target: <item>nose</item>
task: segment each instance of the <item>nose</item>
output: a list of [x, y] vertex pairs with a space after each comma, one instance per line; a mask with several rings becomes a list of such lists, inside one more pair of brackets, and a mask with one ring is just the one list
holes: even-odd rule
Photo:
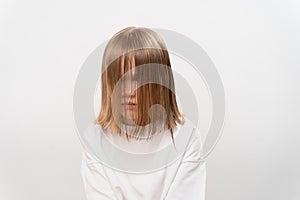
[[136, 98], [136, 91], [133, 91], [130, 95], [130, 92], [126, 93], [126, 92], [122, 94], [122, 97], [124, 100]]
[[123, 80], [122, 83], [122, 96], [125, 96], [126, 97], [135, 95], [136, 85], [137, 87], [137, 82], [133, 80], [130, 80], [126, 79], [128, 80]]

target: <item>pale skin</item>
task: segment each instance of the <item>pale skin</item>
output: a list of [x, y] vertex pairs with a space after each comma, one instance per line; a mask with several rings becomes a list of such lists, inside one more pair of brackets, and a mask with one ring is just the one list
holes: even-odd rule
[[128, 119], [131, 118], [134, 122], [137, 118], [137, 110], [138, 106], [136, 92], [131, 93], [131, 89], [135, 87], [136, 87], [137, 81], [135, 80], [136, 76], [135, 70], [134, 67], [131, 71], [132, 73], [130, 78], [126, 78], [123, 82], [124, 85], [122, 86], [123, 88], [121, 96], [121, 115], [122, 119], [125, 124], [132, 124], [130, 120]]

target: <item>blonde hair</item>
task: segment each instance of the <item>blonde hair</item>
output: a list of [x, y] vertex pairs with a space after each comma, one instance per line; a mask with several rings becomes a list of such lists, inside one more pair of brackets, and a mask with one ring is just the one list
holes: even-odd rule
[[[102, 66], [102, 74], [101, 79], [102, 85], [101, 110], [98, 116], [93, 122], [101, 126], [101, 127], [119, 135], [121, 135], [122, 130], [118, 125], [120, 118], [116, 117], [113, 111], [114, 105], [116, 109], [122, 99], [120, 92], [115, 94], [119, 95], [119, 100], [112, 100], [114, 91], [118, 82], [124, 75], [128, 75], [132, 78], [136, 74], [139, 81], [145, 81], [148, 83], [138, 87], [133, 95], [128, 98], [135, 98], [137, 102], [137, 109], [134, 113], [137, 128], [143, 127], [153, 121], [164, 122], [162, 125], [165, 130], [169, 130], [174, 144], [173, 130], [178, 124], [184, 124], [185, 122], [183, 115], [178, 109], [175, 92], [174, 80], [168, 51], [166, 45], [162, 39], [157, 33], [150, 29], [142, 27], [136, 27], [132, 26], [124, 29], [118, 32], [111, 38], [107, 44], [103, 55]], [[158, 111], [154, 111], [155, 119], [149, 118], [149, 109], [153, 104], [161, 105], [165, 110], [165, 116], [160, 116]], [[157, 130], [157, 124], [154, 123], [148, 135], [153, 136]], [[144, 65], [149, 66], [140, 73], [138, 69]], [[141, 139], [135, 129], [135, 139]], [[129, 139], [129, 136], [126, 130], [126, 138]], [[163, 82], [167, 84], [159, 84]]]

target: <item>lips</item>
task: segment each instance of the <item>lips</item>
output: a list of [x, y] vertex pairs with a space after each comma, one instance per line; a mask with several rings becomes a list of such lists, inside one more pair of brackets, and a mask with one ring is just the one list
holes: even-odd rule
[[136, 103], [132, 102], [128, 102], [126, 103], [122, 103], [122, 105], [138, 105]]

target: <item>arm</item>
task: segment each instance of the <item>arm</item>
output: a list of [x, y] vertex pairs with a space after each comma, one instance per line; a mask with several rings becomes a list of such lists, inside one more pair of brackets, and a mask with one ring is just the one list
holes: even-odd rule
[[196, 128], [195, 134], [191, 143], [186, 150], [181, 164], [174, 179], [166, 196], [165, 200], [180, 200], [184, 199], [195, 200], [205, 200], [206, 182], [206, 163], [200, 160], [201, 139]]
[[105, 175], [105, 173], [103, 169], [103, 166], [95, 160], [94, 159], [87, 151], [83, 150], [82, 156], [81, 169], [81, 175], [84, 187], [85, 197], [86, 195], [86, 200], [114, 200], [116, 199], [109, 183]]

